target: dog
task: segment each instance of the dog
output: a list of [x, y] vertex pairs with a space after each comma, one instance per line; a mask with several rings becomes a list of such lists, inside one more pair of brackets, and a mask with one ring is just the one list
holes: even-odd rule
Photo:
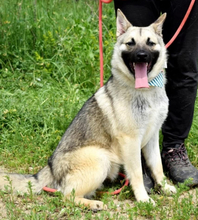
[[159, 146], [159, 131], [163, 123], [167, 116], [168, 106], [168, 100], [164, 86], [166, 81], [164, 73], [162, 73], [161, 87], [149, 85], [156, 80], [164, 67], [167, 57], [166, 51], [162, 37], [162, 28], [166, 14], [161, 15], [154, 23], [147, 27], [136, 27], [131, 24], [120, 10], [118, 10], [117, 17], [117, 41], [114, 48], [111, 64], [111, 76], [104, 86], [99, 89], [92, 97], [87, 100], [64, 134], [53, 154], [48, 161], [48, 165], [34, 175], [11, 174], [0, 172], [0, 189], [3, 190], [8, 183], [8, 178], [12, 183], [12, 190], [24, 193], [28, 191], [28, 184], [31, 183], [33, 193], [39, 193], [43, 187], [50, 184], [63, 193], [65, 199], [69, 199], [73, 192], [75, 192], [74, 203], [86, 205], [92, 210], [101, 210], [105, 208], [103, 202], [89, 199], [108, 177], [112, 181], [117, 177], [121, 164], [123, 166], [137, 201], [156, 203], [149, 196], [144, 187], [141, 163], [141, 151], [150, 170], [155, 183], [161, 186], [163, 191], [171, 193], [176, 193], [175, 187], [167, 184], [163, 171]]

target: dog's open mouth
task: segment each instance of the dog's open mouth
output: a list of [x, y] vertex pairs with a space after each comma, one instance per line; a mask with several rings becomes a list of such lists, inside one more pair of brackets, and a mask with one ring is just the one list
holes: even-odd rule
[[135, 87], [136, 89], [141, 88], [149, 88], [148, 80], [148, 76], [156, 63], [159, 56], [159, 52], [157, 51], [152, 51], [145, 49], [133, 49], [135, 50], [127, 51], [123, 51], [122, 53], [122, 57], [125, 64], [130, 72], [134, 77], [135, 81]]
[[151, 69], [151, 63], [143, 62], [139, 62], [135, 63], [130, 63], [130, 67], [132, 72], [134, 72], [135, 76], [135, 86], [136, 90], [138, 88], [147, 88], [149, 87], [148, 82], [148, 78], [147, 76], [149, 72]]

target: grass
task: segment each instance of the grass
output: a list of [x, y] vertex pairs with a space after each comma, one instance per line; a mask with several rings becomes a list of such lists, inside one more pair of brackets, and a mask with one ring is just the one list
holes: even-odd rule
[[[71, 121], [83, 104], [99, 86], [99, 58], [98, 35], [98, 1], [90, 0], [79, 1], [69, 0], [40, 0], [11, 0], [1, 2], [0, 11], [0, 166], [10, 171], [24, 173], [35, 173], [44, 166], [58, 143], [61, 137]], [[12, 194], [0, 193], [0, 213], [1, 219], [122, 219], [195, 219], [198, 214], [197, 204], [198, 200], [198, 193], [197, 189], [189, 190], [181, 184], [176, 195], [170, 196], [154, 193], [150, 196], [158, 203], [155, 208], [150, 204], [136, 203], [133, 195], [129, 187], [125, 188], [119, 196], [111, 196], [106, 194], [97, 196], [108, 206], [108, 210], [94, 213], [83, 207], [75, 207], [71, 200], [65, 203], [60, 193], [50, 194], [43, 192], [39, 195], [16, 196]], [[103, 18], [104, 66], [105, 80], [109, 77], [110, 69], [110, 62], [113, 46], [115, 42], [115, 17], [113, 3], [107, 5], [103, 3]], [[190, 158], [193, 164], [198, 167], [198, 141], [197, 137], [198, 121], [198, 103], [196, 101], [194, 122], [186, 144]], [[119, 182], [106, 190], [112, 190], [122, 183]]]

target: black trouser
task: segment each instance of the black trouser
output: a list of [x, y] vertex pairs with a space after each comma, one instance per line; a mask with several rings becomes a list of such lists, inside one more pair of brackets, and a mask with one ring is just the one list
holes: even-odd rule
[[[169, 98], [169, 111], [168, 116], [162, 128], [163, 137], [163, 148], [169, 147], [177, 143], [183, 143], [187, 137], [191, 127], [192, 123], [197, 88], [198, 76], [198, 1], [196, 0], [191, 13], [184, 27], [179, 35], [174, 42], [168, 49], [169, 58], [168, 59], [168, 67], [166, 71], [167, 79], [166, 91]], [[191, 0], [114, 0], [115, 9], [120, 8], [130, 22], [135, 26], [147, 26], [156, 20], [159, 16], [161, 12], [167, 12], [167, 17], [163, 29], [163, 34], [164, 42], [167, 43], [171, 38], [177, 29], [183, 18], [187, 10]]]

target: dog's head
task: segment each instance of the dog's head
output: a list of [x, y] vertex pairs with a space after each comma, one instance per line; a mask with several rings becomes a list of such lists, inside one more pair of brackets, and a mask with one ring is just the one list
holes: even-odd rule
[[135, 88], [148, 88], [148, 81], [152, 80], [163, 68], [166, 62], [166, 50], [162, 38], [162, 28], [164, 21], [166, 17], [166, 14], [161, 15], [154, 23], [147, 27], [136, 27], [129, 23], [129, 22], [120, 10], [118, 10], [117, 17], [117, 42], [115, 48], [113, 57], [112, 66], [114, 69], [118, 69], [125, 74], [128, 78], [135, 79]]

